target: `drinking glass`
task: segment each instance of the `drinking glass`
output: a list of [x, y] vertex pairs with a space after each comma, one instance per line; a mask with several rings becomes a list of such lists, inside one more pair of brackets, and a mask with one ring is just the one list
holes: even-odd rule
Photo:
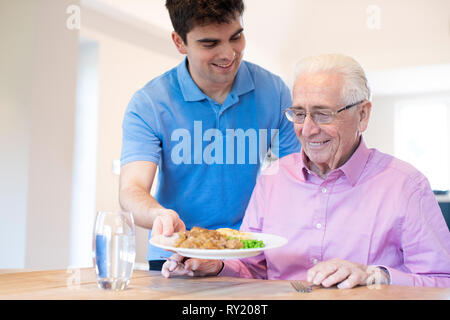
[[123, 211], [113, 212], [107, 212], [101, 211], [97, 213], [95, 224], [93, 242], [93, 256], [97, 277], [97, 283], [99, 288], [109, 290], [121, 290], [126, 289], [130, 281], [135, 261], [136, 250], [135, 247], [135, 228], [132, 213]]

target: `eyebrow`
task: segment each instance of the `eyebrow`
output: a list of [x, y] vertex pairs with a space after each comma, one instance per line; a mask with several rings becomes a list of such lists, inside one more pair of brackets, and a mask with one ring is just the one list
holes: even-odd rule
[[[209, 43], [213, 42], [216, 43], [221, 41], [219, 39], [209, 38], [204, 38], [202, 39], [197, 40], [198, 43]], [[245, 29], [241, 28], [235, 32], [230, 38], [231, 39], [235, 37], [239, 34], [243, 32], [244, 30]]]
[[[317, 105], [315, 106], [314, 106], [310, 109], [332, 109], [332, 108], [328, 106]], [[290, 107], [293, 109], [302, 109], [306, 110], [306, 108], [302, 106], [298, 105]]]

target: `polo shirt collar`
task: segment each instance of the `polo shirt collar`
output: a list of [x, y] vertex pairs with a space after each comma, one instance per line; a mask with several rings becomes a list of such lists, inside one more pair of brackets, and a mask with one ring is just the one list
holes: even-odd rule
[[253, 78], [251, 75], [246, 62], [242, 61], [235, 79], [231, 93], [236, 94], [234, 95], [239, 96], [247, 93], [255, 89]]
[[206, 95], [201, 91], [193, 80], [188, 70], [187, 65], [187, 56], [183, 61], [183, 62], [178, 65], [177, 69], [177, 73], [178, 79], [183, 97], [185, 101], [200, 101], [206, 99]]
[[[346, 177], [352, 186], [356, 184], [360, 177], [365, 167], [370, 155], [370, 149], [368, 149], [362, 136], [359, 145], [351, 157], [341, 167], [334, 170], [330, 172], [328, 176], [332, 175], [333, 171], [341, 171]], [[300, 176], [300, 180], [304, 182], [308, 179], [308, 175], [313, 173], [308, 168], [306, 164], [308, 160], [306, 155], [302, 149], [301, 153], [298, 156], [297, 160], [300, 165], [301, 172]]]
[[[188, 61], [186, 56], [183, 62], [178, 65], [177, 69], [177, 73], [178, 79], [183, 96], [185, 101], [200, 101], [208, 98], [200, 89], [193, 80], [188, 70], [187, 65]], [[234, 101], [239, 96], [249, 92], [255, 89], [254, 82], [246, 63], [242, 61], [237, 74], [231, 91], [229, 95]]]

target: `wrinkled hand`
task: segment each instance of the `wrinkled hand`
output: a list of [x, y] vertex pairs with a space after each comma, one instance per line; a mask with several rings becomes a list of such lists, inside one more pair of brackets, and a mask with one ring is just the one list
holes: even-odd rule
[[367, 280], [370, 274], [367, 272], [368, 266], [336, 258], [319, 263], [307, 271], [307, 281], [314, 283], [316, 285], [321, 285], [324, 287], [330, 287], [337, 284], [338, 288], [342, 289], [347, 288], [352, 288], [358, 285], [367, 285]]
[[166, 209], [157, 209], [158, 216], [154, 219], [152, 230], [152, 237], [162, 235], [167, 236], [171, 236], [173, 233], [185, 231], [186, 229], [184, 222], [180, 218], [178, 214], [174, 210]]
[[174, 276], [183, 276], [185, 275], [193, 277], [196, 276], [213, 276], [217, 275], [222, 268], [223, 264], [222, 260], [197, 259], [191, 258], [186, 258], [178, 254], [174, 254], [163, 264], [161, 272], [164, 277], [168, 278]]

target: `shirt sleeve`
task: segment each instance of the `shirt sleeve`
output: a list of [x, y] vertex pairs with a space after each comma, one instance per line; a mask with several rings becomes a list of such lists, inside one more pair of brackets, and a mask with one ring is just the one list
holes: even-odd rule
[[157, 133], [158, 121], [155, 115], [152, 103], [145, 94], [138, 92], [133, 97], [130, 102], [125, 113], [122, 128], [123, 131], [122, 140], [121, 165], [135, 161], [150, 161], [158, 164], [161, 157], [161, 140]]
[[[233, 260], [228, 260], [224, 261], [224, 267], [219, 274], [221, 276], [228, 276], [246, 278], [267, 279], [267, 270], [266, 261], [264, 253], [253, 257]], [[262, 184], [262, 179], [259, 178], [253, 192], [242, 223], [240, 230], [247, 232], [260, 232], [262, 231], [264, 212], [264, 198]]]
[[407, 205], [406, 217], [402, 229], [401, 250], [403, 251], [404, 259], [404, 266], [408, 272], [384, 266], [388, 270], [390, 277], [390, 284], [395, 285], [418, 286], [450, 287], [450, 234], [435, 197], [427, 180], [424, 178], [421, 182], [419, 188], [412, 193]]
[[291, 95], [289, 89], [280, 78], [281, 86], [281, 99], [280, 103], [281, 113], [280, 119], [279, 130], [278, 134], [272, 140], [271, 149], [277, 158], [281, 158], [292, 153], [296, 153], [300, 152], [301, 145], [295, 133], [293, 123], [289, 121], [286, 117], [284, 113], [286, 109], [291, 107], [292, 103]]

